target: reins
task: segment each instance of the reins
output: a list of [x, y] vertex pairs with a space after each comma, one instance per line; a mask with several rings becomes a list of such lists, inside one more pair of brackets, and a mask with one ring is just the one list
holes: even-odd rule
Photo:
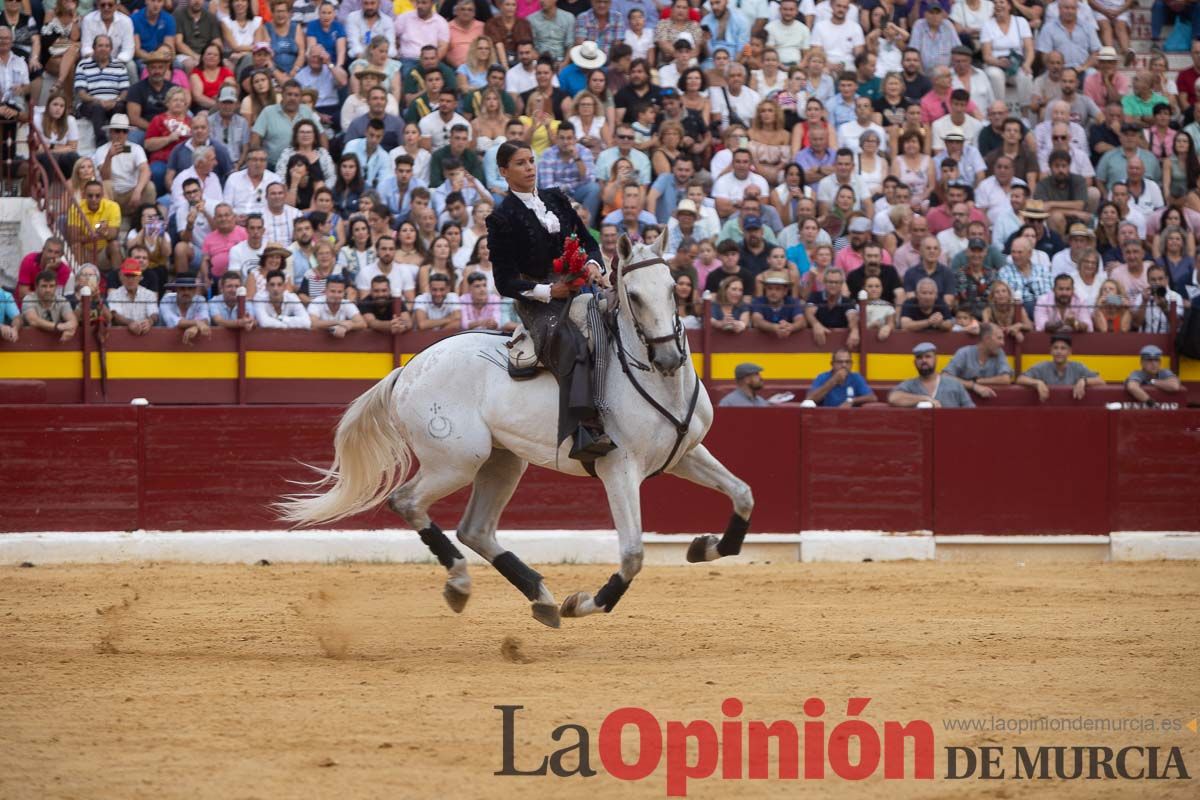
[[[619, 286], [616, 295], [616, 304], [610, 316], [610, 330], [616, 343], [618, 359], [623, 371], [639, 395], [675, 428], [676, 438], [673, 446], [662, 466], [646, 477], [653, 477], [662, 473], [670, 466], [688, 432], [697, 405], [700, 387], [700, 377], [694, 371], [694, 385], [686, 413], [682, 419], [676, 417], [673, 413], [654, 398], [637, 380], [631, 366], [647, 371], [651, 368], [638, 362], [631, 365], [631, 357], [627, 351], [620, 332], [619, 317], [621, 290]], [[647, 337], [631, 308], [630, 317], [636, 334], [646, 346], [648, 359], [653, 361], [653, 345], [673, 340], [680, 354], [686, 359], [688, 355], [684, 345], [685, 334], [677, 312], [674, 316], [673, 334], [656, 337]], [[614, 269], [618, 284], [622, 278], [637, 269], [660, 264], [668, 266], [661, 258], [655, 257]]]

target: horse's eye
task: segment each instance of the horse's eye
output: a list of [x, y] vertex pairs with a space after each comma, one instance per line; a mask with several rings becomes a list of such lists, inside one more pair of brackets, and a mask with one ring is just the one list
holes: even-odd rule
[[639, 294], [630, 291], [629, 296], [631, 300], [634, 304], [641, 305], [642, 301]]

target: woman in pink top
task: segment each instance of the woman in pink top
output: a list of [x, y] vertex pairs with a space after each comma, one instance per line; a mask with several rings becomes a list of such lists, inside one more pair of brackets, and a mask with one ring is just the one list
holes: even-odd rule
[[449, 36], [449, 48], [444, 60], [451, 66], [455, 68], [466, 62], [472, 43], [479, 37], [484, 35], [484, 24], [475, 18], [476, 5], [474, 0], [458, 0], [454, 7], [454, 18], [448, 22]]

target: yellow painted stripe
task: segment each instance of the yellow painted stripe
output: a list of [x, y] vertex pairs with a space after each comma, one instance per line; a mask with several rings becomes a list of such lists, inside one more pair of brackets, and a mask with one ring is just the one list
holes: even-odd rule
[[1180, 378], [1184, 381], [1200, 381], [1200, 361], [1187, 358], [1180, 358]]
[[246, 377], [252, 379], [316, 379], [375, 380], [383, 378], [392, 370], [393, 356], [389, 353], [249, 351], [246, 354]]
[[[1072, 359], [1078, 361], [1097, 373], [1106, 381], [1120, 384], [1124, 382], [1132, 372], [1140, 368], [1140, 360], [1138, 355], [1083, 355]], [[1050, 355], [1030, 354], [1023, 356], [1022, 363], [1023, 369], [1027, 370], [1035, 364], [1051, 360]]]
[[0, 351], [0, 379], [14, 380], [29, 379], [81, 379], [83, 374], [83, 361], [81, 352], [24, 351], [8, 352]]
[[[198, 380], [233, 380], [237, 378], [237, 353], [135, 352], [110, 352], [106, 356], [108, 379]], [[92, 372], [94, 379], [100, 376], [98, 359], [93, 363]]]
[[693, 353], [691, 356], [693, 367], [697, 374], [702, 378], [707, 377], [703, 375], [703, 369], [704, 359], [703, 354], [697, 354]]
[[763, 377], [768, 380], [810, 380], [830, 368], [830, 354], [826, 353], [713, 353], [711, 363], [712, 372], [709, 378], [719, 380], [733, 380], [736, 366], [744, 362], [751, 362], [763, 367]]

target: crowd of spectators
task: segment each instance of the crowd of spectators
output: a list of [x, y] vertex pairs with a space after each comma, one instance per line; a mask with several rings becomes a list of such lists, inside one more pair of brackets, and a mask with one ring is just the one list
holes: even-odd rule
[[[494, 292], [484, 220], [508, 189], [496, 166], [496, 150], [507, 139], [527, 141], [538, 156], [539, 186], [567, 192], [610, 259], [622, 234], [646, 243], [665, 236], [682, 323], [735, 336], [751, 328], [779, 338], [806, 336], [823, 348], [831, 331], [848, 329], [848, 347], [856, 347], [862, 312], [868, 334], [962, 332], [1020, 339], [1025, 333], [1164, 332], [1200, 292], [1195, 232], [1200, 229], [1200, 119], [1195, 116], [1200, 40], [1192, 44], [1193, 66], [1172, 76], [1160, 55], [1133, 75], [1128, 4], [1072, 0], [916, 0], [904, 3], [837, 0], [445, 0], [146, 0], [58, 0], [52, 12], [7, 0], [0, 24], [0, 125], [26, 119], [46, 145], [35, 157], [62, 171], [74, 204], [61, 221], [66, 247], [88, 269], [57, 271], [58, 294], [92, 280], [96, 313], [135, 333], [162, 324], [194, 337], [217, 325], [322, 328], [339, 337], [364, 329], [512, 328], [516, 317]], [[16, 302], [40, 303], [38, 279], [63, 258], [45, 250], [23, 263]], [[245, 318], [229, 317], [239, 287], [248, 298]]]

